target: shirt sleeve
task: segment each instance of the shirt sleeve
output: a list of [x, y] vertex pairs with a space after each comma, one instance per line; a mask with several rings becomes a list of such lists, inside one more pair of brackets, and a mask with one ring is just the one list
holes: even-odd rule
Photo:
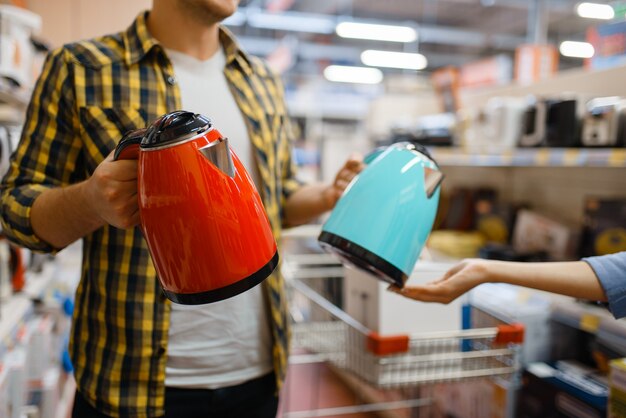
[[76, 128], [77, 124], [74, 108], [74, 88], [68, 62], [63, 49], [57, 49], [48, 55], [34, 89], [27, 111], [20, 142], [11, 159], [10, 166], [0, 185], [0, 194], [2, 201], [1, 221], [4, 234], [12, 241], [19, 245], [41, 252], [54, 252], [58, 250], [35, 235], [31, 223], [31, 211], [34, 200], [45, 190], [70, 184], [75, 180], [80, 138]]
[[595, 273], [606, 294], [610, 310], [616, 318], [626, 317], [626, 251], [614, 254], [584, 258], [582, 259], [589, 264]]

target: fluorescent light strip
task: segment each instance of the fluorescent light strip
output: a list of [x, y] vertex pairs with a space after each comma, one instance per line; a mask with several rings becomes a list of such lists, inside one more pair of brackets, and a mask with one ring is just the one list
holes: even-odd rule
[[374, 50], [364, 50], [361, 55], [361, 60], [365, 65], [378, 67], [393, 68], [417, 70], [421, 70], [427, 67], [427, 60], [424, 55], [416, 53], [409, 53]]
[[413, 28], [406, 26], [400, 26], [373, 24], [353, 22], [341, 22], [336, 27], [336, 32], [338, 36], [345, 38], [373, 40], [396, 42], [403, 42], [405, 43], [417, 41], [417, 32]]
[[585, 42], [565, 41], [560, 44], [559, 51], [564, 56], [578, 58], [592, 58], [595, 52], [594, 48], [592, 44]]
[[312, 17], [305, 14], [291, 13], [276, 14], [260, 12], [248, 15], [248, 23], [253, 27], [268, 29], [288, 31], [292, 31], [327, 34], [332, 34], [335, 28], [335, 24], [332, 19], [320, 17]]
[[607, 4], [601, 4], [595, 3], [586, 2], [580, 3], [577, 7], [577, 12], [580, 17], [587, 18], [607, 20], [611, 20], [615, 17], [615, 13], [613, 7]]
[[324, 68], [324, 75], [327, 80], [335, 82], [357, 83], [362, 84], [377, 84], [381, 82], [383, 78], [383, 74], [380, 70], [375, 68], [360, 67], [346, 66], [332, 65]]

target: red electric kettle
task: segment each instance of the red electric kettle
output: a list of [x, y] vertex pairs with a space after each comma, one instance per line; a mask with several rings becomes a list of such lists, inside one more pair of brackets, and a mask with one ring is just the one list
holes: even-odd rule
[[162, 116], [146, 129], [131, 131], [124, 136], [115, 149], [114, 159], [138, 159], [138, 192], [140, 224], [165, 295], [174, 302], [191, 305], [215, 302], [237, 295], [257, 285], [272, 273], [279, 261], [276, 243], [260, 197], [251, 178], [238, 158], [229, 147], [228, 142], [205, 116], [184, 111], [177, 111]]

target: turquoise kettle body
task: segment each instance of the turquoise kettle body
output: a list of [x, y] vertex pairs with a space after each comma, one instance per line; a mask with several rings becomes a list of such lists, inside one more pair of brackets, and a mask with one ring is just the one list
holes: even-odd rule
[[323, 226], [318, 241], [325, 250], [336, 254], [349, 264], [364, 270], [385, 281], [402, 287], [410, 275], [431, 231], [437, 211], [441, 184], [443, 176], [437, 164], [420, 144], [401, 142], [376, 151], [365, 158], [366, 167], [350, 183]]

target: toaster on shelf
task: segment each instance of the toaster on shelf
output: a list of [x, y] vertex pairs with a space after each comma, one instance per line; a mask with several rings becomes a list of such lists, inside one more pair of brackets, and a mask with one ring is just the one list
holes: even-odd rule
[[582, 145], [588, 147], [618, 147], [626, 145], [626, 99], [619, 97], [604, 97], [594, 99], [588, 102], [587, 109], [583, 122], [582, 137]]

